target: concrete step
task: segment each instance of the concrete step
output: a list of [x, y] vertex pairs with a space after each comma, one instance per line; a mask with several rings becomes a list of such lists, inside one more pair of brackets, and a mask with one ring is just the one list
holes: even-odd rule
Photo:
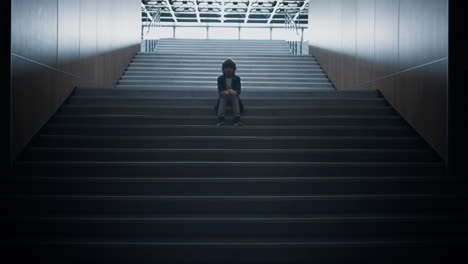
[[[191, 64], [198, 63], [215, 64], [219, 64], [223, 62], [226, 58], [218, 57], [197, 57], [193, 56], [165, 57], [163, 56], [159, 57], [138, 55], [140, 56], [135, 56], [132, 60], [132, 62], [146, 62], [153, 63], [159, 62], [179, 64]], [[291, 56], [292, 57], [281, 58], [259, 57], [249, 58], [251, 57], [230, 58], [235, 61], [236, 65], [263, 64], [269, 63], [274, 64], [290, 63], [293, 64], [318, 64], [318, 62], [312, 57], [305, 58], [301, 57], [297, 57]]]
[[261, 49], [269, 51], [270, 50], [280, 49], [283, 50], [289, 50], [287, 43], [245, 43], [239, 42], [235, 43], [231, 42], [232, 43], [226, 42], [222, 43], [220, 42], [216, 43], [198, 42], [173, 42], [159, 41], [156, 50], [163, 49], [183, 48], [190, 49], [206, 49], [210, 48], [215, 49], [224, 49], [228, 50], [233, 49]]
[[[151, 86], [156, 87], [172, 85], [177, 85], [181, 86], [185, 85], [190, 86], [214, 86], [216, 89], [217, 83], [217, 79], [205, 80], [189, 80], [185, 79], [167, 80], [148, 80], [122, 79], [118, 81], [118, 85]], [[306, 87], [333, 87], [331, 83], [326, 80], [313, 80], [303, 81], [299, 80], [291, 82], [270, 81], [258, 80], [260, 81], [253, 80], [251, 81], [242, 81], [242, 87], [286, 87], [290, 86], [297, 87], [303, 86]]]
[[280, 149], [308, 148], [315, 149], [406, 149], [423, 149], [428, 148], [427, 143], [418, 137], [358, 137], [346, 136], [342, 137], [336, 136], [321, 136], [317, 137], [307, 136], [278, 136], [274, 137], [242, 136], [232, 136], [228, 137], [220, 136], [130, 136], [91, 136], [38, 134], [31, 143], [31, 147], [70, 148], [82, 147], [87, 148], [157, 148], [218, 148], [222, 149], [226, 148], [251, 149], [259, 148]]
[[273, 43], [271, 44], [277, 43], [282, 44], [287, 42], [283, 40], [256, 40], [244, 39], [240, 40], [234, 39], [192, 39], [176, 38], [178, 39], [172, 38], [162, 38], [158, 41], [162, 42], [173, 43], [219, 43], [217, 44], [223, 43], [230, 44], [247, 43], [251, 43], [260, 44], [264, 43], [268, 44], [269, 43]]
[[193, 42], [172, 42], [160, 41], [157, 45], [157, 49], [162, 48], [174, 48], [172, 47], [181, 48], [193, 49], [202, 48], [214, 48], [221, 49], [223, 48], [228, 49], [251, 48], [255, 49], [264, 48], [265, 50], [278, 49], [289, 49], [287, 43], [231, 43], [227, 42], [223, 43], [209, 43], [197, 42], [199, 43]]
[[[183, 66], [182, 68], [180, 64], [170, 63], [159, 63], [135, 62], [131, 62], [128, 67], [131, 68], [163, 68], [171, 69], [176, 68], [187, 69], [187, 71], [217, 70], [221, 71], [222, 62], [217, 64], [211, 63], [204, 63], [182, 64]], [[317, 69], [321, 69], [320, 65], [311, 63], [305, 64], [287, 64], [283, 65], [279, 64], [263, 64], [258, 63], [254, 64], [240, 64], [236, 66], [239, 72], [242, 70], [252, 70], [256, 71], [259, 70], [264, 71], [275, 70], [279, 71], [284, 69], [288, 71], [295, 71], [300, 69], [305, 70]]]
[[[213, 96], [213, 88], [207, 89], [190, 89], [180, 90], [158, 89], [127, 89], [111, 87], [107, 88], [76, 88], [74, 91], [74, 95], [93, 96], [148, 96], [152, 97], [156, 96], [175, 97], [191, 97], [195, 98], [200, 97], [209, 97]], [[377, 90], [369, 91], [337, 91], [333, 89], [293, 89], [277, 89], [268, 93], [268, 97], [305, 97], [310, 98], [314, 97], [341, 98], [381, 98], [380, 94]], [[243, 88], [241, 98], [258, 97], [265, 97], [265, 90], [252, 88], [248, 89]]]
[[185, 50], [183, 49], [179, 51], [171, 50], [156, 50], [155, 54], [176, 54], [183, 55], [187, 54], [187, 55], [191, 54], [206, 55], [229, 56], [235, 56], [258, 55], [265, 55], [282, 56], [280, 55], [287, 56], [294, 56], [288, 51], [281, 51], [276, 52], [266, 51], [237, 51], [224, 50], [212, 51], [208, 50], [204, 51], [191, 50]]
[[38, 195], [42, 194], [55, 195], [169, 195], [194, 195], [198, 196], [217, 195], [313, 195], [333, 195], [372, 194], [370, 195], [401, 193], [423, 194], [428, 192], [435, 193], [463, 193], [467, 183], [460, 179], [448, 179], [444, 177], [427, 177], [423, 176], [417, 177], [364, 177], [360, 176], [354, 177], [321, 177], [317, 176], [297, 177], [291, 175], [281, 178], [271, 178], [266, 175], [259, 177], [226, 177], [208, 178], [201, 175], [188, 178], [173, 178], [156, 175], [147, 178], [131, 177], [68, 177], [64, 175], [60, 177], [38, 177], [33, 176], [12, 177], [4, 179], [5, 186], [9, 186], [4, 193], [10, 195], [26, 194]]
[[[125, 76], [122, 76], [120, 80], [135, 80], [148, 81], [152, 80], [157, 81], [178, 80], [191, 81], [207, 81], [216, 82], [219, 75], [213, 74], [200, 74], [196, 73], [186, 74], [178, 76], [168, 76], [164, 74], [159, 73], [155, 74], [151, 72], [136, 73], [132, 72], [126, 72]], [[320, 81], [329, 83], [329, 81], [325, 74], [315, 74], [311, 76], [275, 76], [271, 75], [270, 77], [262, 76], [242, 75], [242, 82], [247, 82], [260, 81], [269, 82], [273, 81], [278, 82], [315, 82]]]
[[[318, 66], [304, 67], [297, 66], [285, 68], [281, 66], [275, 67], [263, 67], [259, 68], [248, 66], [244, 66], [241, 68], [237, 68], [236, 74], [242, 78], [245, 74], [253, 76], [259, 75], [260, 76], [276, 74], [282, 77], [294, 77], [298, 76], [303, 77], [307, 77], [311, 74], [317, 74], [319, 73], [324, 74], [323, 70]], [[161, 72], [170, 72], [176, 75], [184, 75], [184, 73], [196, 73], [216, 75], [216, 77], [222, 75], [221, 65], [215, 65], [207, 66], [199, 65], [201, 66], [188, 65], [167, 67], [163, 65], [153, 64], [155, 65], [132, 65], [125, 71], [134, 71], [145, 72], [152, 71], [156, 73]]]
[[[121, 262], [146, 264], [153, 263], [186, 263], [188, 258], [193, 263], [202, 263], [206, 264], [227, 263], [234, 261], [238, 263], [292, 263], [297, 264], [320, 263], [345, 263], [350, 260], [354, 262], [365, 264], [383, 263], [388, 264], [392, 263], [409, 264], [421, 262], [428, 263], [435, 261], [442, 263], [446, 261], [455, 263], [464, 256], [464, 241], [444, 239], [406, 240], [384, 240], [380, 239], [368, 240], [351, 239], [335, 240], [330, 239], [325, 241], [316, 239], [301, 240], [287, 237], [283, 238], [257, 239], [251, 238], [246, 240], [238, 239], [206, 239], [200, 238], [188, 241], [180, 240], [115, 240], [115, 241], [92, 239], [79, 241], [65, 240], [50, 240], [46, 243], [36, 240], [30, 240], [19, 243], [8, 242], [6, 257], [14, 257], [20, 263], [26, 263], [32, 258], [45, 263], [93, 263], [99, 262], [117, 263]], [[27, 256], [20, 252], [28, 252]]]
[[205, 148], [199, 149], [139, 149], [111, 148], [107, 149], [101, 148], [39, 148], [35, 147], [30, 149], [22, 156], [22, 160], [29, 161], [85, 161], [89, 162], [96, 161], [194, 161], [265, 161], [269, 162], [276, 161], [305, 162], [398, 162], [436, 162], [440, 160], [439, 156], [429, 150], [391, 149], [305, 149], [209, 149]]
[[176, 48], [197, 49], [213, 48], [214, 49], [249, 49], [249, 48], [253, 49], [257, 49], [272, 50], [276, 49], [289, 50], [289, 46], [286, 42], [282, 43], [270, 43], [266, 42], [260, 43], [254, 43], [232, 42], [175, 42], [159, 41], [156, 50], [167, 48], [166, 49]]
[[265, 49], [278, 48], [288, 48], [287, 43], [244, 43], [240, 42], [236, 43], [229, 42], [219, 43], [213, 44], [215, 43], [193, 42], [176, 42], [158, 41], [158, 48], [163, 47], [175, 47], [198, 48], [206, 48], [210, 47], [217, 48], [259, 48], [264, 47]]
[[241, 46], [245, 45], [258, 46], [287, 46], [287, 42], [283, 40], [284, 41], [275, 41], [265, 40], [261, 41], [255, 40], [246, 41], [242, 40], [209, 40], [203, 39], [183, 40], [177, 39], [171, 40], [165, 39], [161, 39], [157, 42], [166, 45], [190, 45], [213, 46]]
[[[208, 77], [216, 79], [219, 76], [223, 74], [220, 69], [215, 70], [197, 71], [193, 69], [188, 70], [179, 70], [175, 69], [170, 75], [168, 70], [163, 68], [159, 68], [156, 70], [152, 68], [128, 68], [122, 77], [133, 75], [142, 75], [166, 78], [179, 78]], [[308, 70], [307, 72], [301, 71], [293, 72], [295, 71], [286, 71], [282, 72], [274, 70], [269, 71], [265, 71], [259, 72], [247, 70], [240, 70], [235, 74], [240, 77], [244, 80], [244, 78], [259, 79], [264, 79], [268, 78], [273, 79], [312, 79], [318, 77], [324, 78], [328, 78], [326, 74], [321, 70], [315, 69], [317, 70]]]
[[[212, 106], [152, 106], [130, 105], [118, 105], [120, 106], [110, 105], [91, 106], [83, 105], [65, 105], [57, 112], [61, 114], [77, 115], [90, 114], [137, 115], [174, 115], [201, 116], [215, 115], [214, 105], [215, 101]], [[270, 106], [266, 107], [262, 106], [250, 106], [241, 114], [245, 116], [315, 116], [358, 115], [386, 115], [396, 115], [395, 109], [388, 106], [376, 107], [355, 107], [333, 106], [301, 106], [297, 107], [289, 106]]]
[[[69, 104], [90, 105], [145, 105], [174, 105], [213, 106], [217, 101], [217, 94], [215, 93], [210, 97], [198, 97], [200, 98], [184, 97], [129, 97], [111, 96], [107, 97], [85, 96], [75, 96], [69, 99]], [[243, 102], [244, 106], [281, 106], [279, 105], [286, 106], [386, 106], [388, 105], [385, 99], [381, 98], [366, 98], [362, 99], [346, 98], [337, 99], [333, 98], [300, 98], [296, 97], [284, 98], [283, 99], [275, 97], [251, 98], [243, 98]]]
[[[327, 126], [338, 125], [347, 126], [345, 125], [354, 126], [398, 126], [405, 125], [406, 121], [400, 117], [396, 116], [336, 116], [332, 117], [326, 116], [291, 116], [283, 117], [247, 116], [242, 118], [243, 122], [254, 125], [267, 126], [298, 126], [302, 125], [307, 126], [316, 126], [320, 125]], [[184, 115], [180, 116], [172, 116], [168, 115], [164, 116], [132, 115], [83, 115], [79, 116], [69, 115], [63, 115], [59, 114], [54, 116], [50, 121], [51, 124], [112, 124], [116, 125], [120, 124], [135, 125], [203, 125], [212, 124], [214, 120], [214, 116], [196, 116], [188, 117]], [[226, 120], [227, 125], [229, 120]]]
[[[319, 68], [302, 69], [302, 68], [291, 69], [287, 68], [282, 69], [280, 68], [276, 69], [254, 68], [249, 69], [243, 68], [236, 71], [236, 75], [241, 77], [245, 75], [256, 76], [269, 76], [274, 75], [284, 77], [292, 77], [299, 76], [303, 77], [312, 76], [315, 74], [324, 74], [323, 70]], [[221, 67], [217, 67], [205, 68], [201, 69], [192, 67], [179, 67], [175, 68], [157, 67], [140, 67], [134, 66], [126, 70], [129, 72], [144, 72], [165, 73], [175, 75], [183, 75], [187, 73], [193, 74], [194, 73], [208, 74], [216, 76], [216, 77], [222, 75]]]
[[454, 203], [455, 199], [466, 202], [466, 195], [456, 194], [451, 195], [433, 194], [409, 194], [395, 193], [388, 194], [314, 195], [293, 195], [289, 196], [273, 195], [206, 195], [202, 196], [192, 195], [65, 195], [24, 195], [18, 198], [15, 207], [19, 211], [18, 216], [30, 215], [63, 217], [70, 215], [126, 215], [160, 217], [170, 215], [189, 215], [193, 217], [200, 217], [208, 215], [260, 215], [270, 218], [276, 215], [287, 215], [291, 217], [296, 217], [306, 215], [362, 215], [370, 212], [374, 215], [401, 214], [410, 214], [414, 215], [427, 214], [433, 215], [444, 214], [462, 209], [464, 204]]
[[[322, 69], [316, 68], [301, 70], [301, 67], [296, 67], [296, 70], [285, 68], [283, 72], [279, 69], [267, 68], [249, 69], [242, 67], [237, 69], [236, 75], [241, 77], [262, 78], [268, 77], [285, 78], [310, 78], [319, 75], [326, 76]], [[167, 77], [188, 76], [212, 76], [217, 77], [222, 75], [221, 66], [213, 64], [214, 66], [210, 68], [206, 68], [202, 71], [200, 71], [196, 68], [187, 66], [185, 63], [177, 67], [173, 67], [176, 76], [171, 76], [163, 75]], [[154, 67], [140, 67], [134, 66], [127, 68], [123, 76], [129, 73], [151, 73], [155, 76], [161, 75], [160, 70], [164, 72], [165, 67], [161, 67], [157, 65]], [[177, 74], [183, 72], [183, 74]]]
[[258, 55], [289, 55], [291, 54], [289, 50], [281, 49], [276, 50], [254, 49], [213, 49], [209, 48], [205, 49], [197, 49], [189, 48], [191, 49], [183, 48], [178, 49], [170, 48], [165, 49], [157, 49], [156, 53], [161, 54], [167, 53], [174, 54], [182, 54], [180, 55], [187, 54], [223, 54], [227, 56]]
[[372, 176], [376, 177], [387, 176], [439, 176], [445, 174], [444, 162], [257, 162], [253, 161], [249, 162], [173, 161], [145, 162], [127, 162], [123, 161], [113, 162], [57, 162], [17, 161], [16, 166], [16, 175], [57, 176], [62, 175], [73, 176], [126, 177], [130, 176], [149, 177], [159, 174], [165, 177], [190, 177], [202, 175], [206, 177], [218, 177], [221, 171], [223, 177], [251, 176], [256, 177], [266, 176], [271, 177], [284, 177], [293, 175], [296, 177], [319, 176]]
[[183, 46], [196, 48], [201, 47], [207, 47], [220, 48], [225, 47], [227, 48], [234, 47], [234, 48], [239, 47], [289, 47], [286, 41], [279, 42], [257, 41], [252, 41], [248, 42], [236, 40], [229, 41], [223, 40], [225, 41], [208, 41], [204, 40], [192, 41], [177, 41], [159, 40], [157, 45], [168, 46]]
[[[284, 67], [284, 65], [267, 65], [267, 61], [264, 66], [258, 67], [254, 65], [245, 64], [238, 67], [236, 73], [244, 72], [249, 73], [247, 72], [260, 73], [276, 72], [297, 73], [306, 73], [312, 70], [316, 71], [318, 70], [322, 70], [320, 66], [318, 65], [309, 64], [305, 69], [301, 71], [303, 67], [297, 66], [293, 66], [297, 64], [293, 64], [289, 67]], [[173, 66], [169, 69], [182, 69], [187, 72], [196, 72], [202, 69], [209, 72], [214, 71], [222, 73], [221, 69], [222, 61], [221, 62], [209, 64], [181, 64], [183, 65], [172, 64]], [[139, 63], [131, 63], [128, 65], [128, 69], [136, 70], [137, 69], [149, 69], [170, 68], [165, 65], [161, 66], [157, 63], [143, 63], [137, 62]]]
[[216, 127], [213, 121], [212, 125], [112, 125], [97, 125], [93, 124], [89, 125], [79, 124], [48, 124], [42, 128], [42, 132], [48, 134], [96, 135], [112, 135], [117, 136], [121, 135], [140, 136], [152, 136], [184, 135], [201, 136], [205, 135], [222, 136], [321, 136], [325, 135], [330, 136], [390, 136], [394, 137], [403, 136], [412, 136], [416, 134], [412, 128], [408, 126], [393, 126], [389, 127], [383, 126], [344, 126], [340, 125], [336, 126], [263, 126], [251, 125], [239, 127], [235, 126], [224, 126]]
[[[214, 72], [216, 71], [202, 72], [187, 72], [183, 74], [176, 76], [169, 76], [163, 72], [148, 70], [141, 69], [135, 70], [128, 67], [124, 74], [121, 78], [130, 77], [142, 77], [165, 78], [185, 78], [189, 79], [194, 78], [216, 78], [221, 75], [222, 75], [222, 71]], [[264, 79], [279, 80], [288, 78], [293, 79], [305, 79], [324, 78], [328, 80], [328, 78], [326, 74], [322, 72], [314, 71], [316, 72], [307, 74], [298, 73], [278, 74], [266, 73], [268, 72], [260, 73], [248, 72], [244, 71], [241, 77], [242, 80], [253, 79]]]
[[[184, 65], [192, 65], [196, 67], [201, 65], [202, 66], [210, 66], [215, 65], [220, 67], [224, 61], [216, 60], [187, 60], [183, 59], [179, 60], [173, 60], [151, 59], [133, 59], [130, 65], [165, 65], [174, 67]], [[235, 61], [237, 69], [243, 68], [248, 66], [251, 67], [281, 67], [285, 68], [303, 66], [307, 67], [310, 66], [321, 67], [317, 62], [312, 60], [308, 61], [257, 61], [251, 60], [253, 61]]]
[[[306, 86], [302, 85], [288, 86], [285, 84], [281, 86], [265, 86], [253, 85], [242, 83], [242, 91], [249, 90], [255, 90], [260, 91], [274, 93], [278, 91], [283, 91], [286, 89], [296, 90], [317, 91], [334, 91], [334, 88], [332, 84], [327, 85], [325, 84], [310, 84]], [[216, 82], [213, 87], [213, 83], [208, 86], [201, 85], [199, 88], [193, 85], [185, 84], [178, 84], [156, 85], [143, 85], [125, 84], [117, 83], [114, 88], [121, 89], [132, 89], [171, 90], [190, 90], [194, 91], [211, 90], [211, 91], [216, 90]]]
[[462, 221], [468, 218], [454, 219], [442, 216], [354, 216], [348, 217], [339, 215], [292, 217], [287, 215], [274, 217], [254, 216], [241, 216], [237, 215], [218, 217], [194, 217], [190, 215], [184, 216], [145, 217], [111, 216], [85, 216], [47, 217], [15, 220], [14, 224], [17, 228], [8, 231], [15, 233], [14, 239], [29, 239], [46, 238], [52, 240], [58, 240], [64, 237], [70, 240], [83, 240], [91, 238], [106, 240], [127, 240], [137, 237], [143, 240], [161, 239], [166, 241], [176, 239], [191, 241], [200, 237], [214, 239], [246, 239], [253, 238], [267, 240], [273, 237], [287, 237], [304, 240], [310, 237], [327, 240], [332, 239], [341, 239], [358, 236], [362, 239], [418, 239], [456, 237], [462, 238], [468, 234], [452, 227], [453, 225], [462, 226]]
[[238, 45], [234, 46], [232, 45], [228, 46], [206, 45], [201, 45], [179, 44], [169, 44], [159, 43], [157, 46], [156, 51], [162, 51], [166, 50], [173, 51], [177, 51], [181, 50], [182, 51], [186, 50], [195, 51], [203, 51], [214, 52], [218, 51], [222, 52], [227, 51], [239, 51], [241, 52], [246, 51], [273, 52], [289, 52], [289, 47], [282, 45], [258, 45], [254, 46], [250, 45]]
[[215, 46], [230, 45], [258, 45], [256, 46], [263, 45], [287, 45], [287, 42], [283, 40], [249, 40], [227, 39], [170, 39], [167, 38], [163, 39], [159, 39], [159, 43], [168, 44], [175, 44], [173, 45], [182, 44], [186, 44], [211, 45]]
[[[171, 59], [175, 61], [182, 60], [200, 60], [198, 61], [206, 60], [212, 60], [223, 61], [228, 58], [223, 54], [212, 54], [200, 55], [195, 53], [182, 56], [178, 54], [162, 53], [144, 53], [138, 52], [134, 58], [160, 59]], [[241, 60], [268, 61], [280, 61], [285, 60], [300, 61], [304, 61], [317, 60], [311, 55], [294, 55], [290, 54], [286, 55], [256, 55], [235, 55], [230, 58], [236, 62]]]
[[255, 55], [291, 55], [290, 51], [286, 49], [283, 50], [271, 51], [263, 49], [259, 50], [241, 50], [221, 49], [213, 50], [209, 48], [207, 49], [188, 49], [182, 48], [177, 50], [173, 49], [161, 49], [163, 50], [156, 49], [155, 53], [158, 54], [198, 54], [202, 55], [208, 54], [229, 56], [233, 56], [238, 55], [236, 56]]

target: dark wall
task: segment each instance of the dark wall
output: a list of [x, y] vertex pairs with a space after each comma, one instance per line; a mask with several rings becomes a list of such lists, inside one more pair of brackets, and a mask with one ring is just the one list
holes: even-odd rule
[[449, 71], [449, 94], [448, 99], [449, 105], [448, 109], [449, 113], [448, 120], [449, 127], [448, 132], [448, 169], [449, 175], [465, 177], [468, 175], [468, 161], [467, 148], [468, 150], [467, 137], [468, 133], [467, 128], [468, 121], [466, 116], [467, 111], [467, 93], [466, 84], [468, 73], [468, 64], [466, 60], [468, 56], [468, 40], [466, 37], [466, 25], [468, 24], [466, 12], [463, 1], [454, 1], [449, 1]]
[[447, 126], [448, 60], [448, 0], [311, 0], [309, 7], [309, 28], [308, 37], [311, 54], [317, 58], [338, 90], [360, 90], [379, 89], [388, 100], [400, 113], [444, 159], [447, 159]]
[[32, 137], [48, 120], [69, 95], [74, 87], [113, 87], [131, 59], [139, 49], [140, 45], [141, 17], [141, 5], [139, 0], [12, 0], [11, 41], [13, 116], [13, 140], [12, 152], [15, 156], [22, 150]]
[[10, 57], [11, 49], [10, 51], [11, 29], [11, 15], [10, 11], [11, 7], [11, 2], [7, 1], [6, 3], [2, 3], [0, 13], [0, 33], [1, 37], [0, 46], [1, 53], [0, 54], [2, 65], [0, 73], [2, 86], [0, 96], [1, 100], [0, 105], [2, 114], [1, 119], [2, 125], [0, 131], [2, 132], [0, 136], [2, 140], [0, 145], [2, 158], [1, 171], [2, 175], [7, 175], [7, 170], [10, 166], [11, 160], [11, 148], [10, 144], [11, 132], [11, 102], [10, 98], [11, 94], [11, 78]]

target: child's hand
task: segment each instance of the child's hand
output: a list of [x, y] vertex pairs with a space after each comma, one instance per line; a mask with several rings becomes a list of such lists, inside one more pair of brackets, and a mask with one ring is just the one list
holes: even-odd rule
[[233, 89], [230, 89], [229, 92], [234, 95], [238, 95], [237, 94]]
[[225, 96], [229, 94], [229, 91], [227, 90], [220, 93], [222, 94], [220, 95]]

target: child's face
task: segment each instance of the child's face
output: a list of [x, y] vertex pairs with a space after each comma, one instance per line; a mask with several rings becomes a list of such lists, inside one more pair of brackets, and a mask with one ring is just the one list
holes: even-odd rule
[[234, 69], [231, 67], [227, 67], [223, 69], [224, 74], [228, 77], [231, 77], [233, 75]]

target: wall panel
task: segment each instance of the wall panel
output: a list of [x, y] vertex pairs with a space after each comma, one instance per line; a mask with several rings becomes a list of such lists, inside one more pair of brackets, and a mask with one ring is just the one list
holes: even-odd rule
[[58, 0], [58, 69], [75, 74], [79, 74], [79, 70], [80, 48], [80, 0]]
[[331, 48], [328, 56], [330, 57], [328, 69], [327, 68], [328, 73], [331, 78], [335, 79], [339, 78], [340, 72], [341, 58], [338, 54], [341, 49], [341, 44], [342, 33], [341, 29], [342, 23], [342, 0], [330, 0], [328, 8], [330, 16], [331, 23], [328, 24], [328, 33], [330, 37], [328, 40], [328, 46]]
[[396, 75], [396, 79], [394, 97], [391, 102], [400, 113], [405, 113], [403, 117], [419, 131], [423, 131], [421, 134], [441, 156], [445, 157], [447, 153], [447, 83], [447, 59], [439, 62], [435, 63]]
[[374, 4], [374, 0], [357, 0], [356, 41], [356, 74], [357, 84], [364, 83], [373, 78], [374, 41], [374, 15], [375, 9]]
[[[12, 60], [13, 142], [12, 156], [17, 156], [39, 129], [43, 126], [69, 95], [74, 87], [113, 87], [131, 59], [140, 49], [140, 36], [141, 6], [138, 0], [37, 0], [33, 1], [23, 0], [14, 0], [12, 4], [12, 49], [11, 56]], [[102, 13], [104, 17], [98, 17]]]
[[357, 83], [356, 72], [357, 36], [357, 0], [351, 0], [347, 1], [342, 1], [342, 26], [341, 51], [340, 55], [341, 59], [341, 64], [339, 76], [336, 76], [336, 87], [340, 89], [353, 86]]
[[378, 78], [397, 72], [398, 68], [398, 33], [399, 21], [398, 23], [399, 15], [398, 11], [399, 9], [399, 0], [375, 0], [375, 20], [374, 56], [373, 62], [374, 70], [374, 78]]
[[102, 78], [99, 78], [97, 85], [100, 86], [110, 83], [115, 79], [115, 71], [113, 66], [111, 70], [110, 68], [104, 66], [111, 64], [113, 57], [111, 53], [114, 46], [117, 47], [117, 46], [113, 41], [112, 24], [113, 26], [113, 15], [111, 7], [114, 1], [110, 0], [102, 0], [97, 3], [97, 11], [99, 15], [97, 18], [97, 47], [97, 53], [102, 55], [97, 58], [96, 65], [96, 73]]
[[[448, 39], [448, 0], [342, 0], [341, 5], [329, 0], [311, 0], [309, 7], [309, 41], [311, 54], [316, 57], [338, 90], [360, 90], [379, 89], [386, 98], [400, 113], [429, 143], [446, 160], [447, 132], [447, 69]], [[342, 25], [338, 30], [335, 26], [338, 22]], [[341, 45], [336, 45], [338, 38]], [[341, 11], [341, 17], [336, 16]], [[339, 61], [339, 67], [335, 66]]]
[[97, 67], [96, 63], [97, 49], [97, 6], [100, 4], [94, 0], [80, 0], [80, 39], [79, 43], [80, 49], [80, 64], [79, 75], [87, 77], [83, 78], [80, 82], [80, 86], [93, 86], [96, 84], [97, 76], [96, 71]]
[[38, 0], [34, 1], [24, 0], [16, 0], [12, 2], [12, 27], [11, 31], [12, 35], [12, 53], [40, 63], [46, 64], [54, 67], [57, 66], [57, 0]]
[[[21, 149], [24, 145], [32, 136], [31, 131], [37, 131], [52, 114], [51, 97], [51, 89], [53, 82], [55, 71], [51, 69], [25, 59], [14, 56], [12, 58], [12, 72], [13, 102], [13, 115], [14, 145], [14, 149]], [[23, 78], [25, 73], [28, 78]]]
[[447, 0], [400, 0], [399, 15], [399, 71], [437, 60], [448, 56], [448, 4]]

